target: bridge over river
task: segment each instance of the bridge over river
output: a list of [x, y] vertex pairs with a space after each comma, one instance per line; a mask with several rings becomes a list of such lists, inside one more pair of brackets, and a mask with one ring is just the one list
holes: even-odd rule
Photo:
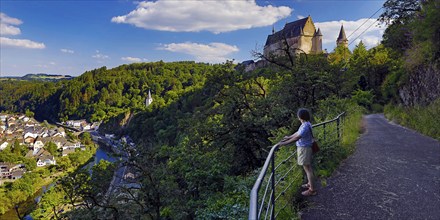
[[356, 150], [337, 170], [327, 181], [327, 186], [319, 188], [316, 196], [308, 198], [308, 207], [301, 215], [301, 219], [440, 219], [440, 142], [411, 130], [389, 122], [380, 114], [365, 116], [366, 131], [357, 142]]

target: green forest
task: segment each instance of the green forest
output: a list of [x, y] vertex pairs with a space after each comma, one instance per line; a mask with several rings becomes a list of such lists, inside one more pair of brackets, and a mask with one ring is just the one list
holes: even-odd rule
[[[52, 218], [91, 219], [246, 219], [248, 210], [249, 193], [258, 173], [266, 158], [268, 150], [284, 136], [296, 130], [299, 125], [295, 115], [298, 108], [305, 107], [311, 110], [314, 123], [325, 121], [344, 111], [353, 119], [350, 131], [354, 137], [347, 144], [350, 150], [331, 151], [327, 156], [334, 159], [317, 165], [320, 176], [330, 175], [340, 161], [349, 154], [360, 131], [360, 114], [384, 112], [386, 117], [440, 140], [439, 116], [440, 110], [439, 66], [440, 50], [440, 3], [434, 0], [422, 1], [387, 0], [384, 5], [384, 12], [378, 20], [388, 25], [380, 45], [368, 50], [361, 41], [352, 51], [338, 46], [331, 54], [294, 54], [290, 56], [274, 58], [270, 65], [247, 72], [243, 65], [236, 65], [229, 61], [222, 64], [212, 64], [189, 62], [158, 62], [124, 65], [111, 69], [104, 67], [86, 72], [74, 79], [55, 82], [15, 81], [0, 81], [0, 111], [11, 112], [34, 112], [36, 119], [54, 121], [84, 118], [90, 121], [104, 121], [104, 129], [116, 131], [118, 136], [128, 135], [134, 139], [137, 145], [135, 149], [127, 148], [131, 156], [127, 162], [139, 176], [137, 186], [123, 189], [123, 198], [116, 195], [103, 198], [115, 166], [104, 162], [93, 169], [93, 176], [79, 170], [60, 180], [32, 216], [38, 219]], [[150, 89], [153, 97], [152, 105], [145, 107], [145, 99]], [[120, 122], [126, 115], [130, 115], [130, 124]], [[299, 204], [292, 204], [293, 210]]]

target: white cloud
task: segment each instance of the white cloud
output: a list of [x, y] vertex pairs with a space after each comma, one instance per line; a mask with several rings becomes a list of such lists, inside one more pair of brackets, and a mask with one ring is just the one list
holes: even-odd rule
[[59, 50], [64, 53], [74, 54], [74, 51], [69, 49], [63, 49], [65, 48]]
[[9, 25], [2, 23], [0, 23], [0, 35], [4, 36], [5, 35], [17, 35], [21, 34], [21, 30], [19, 28]]
[[129, 57], [121, 57], [121, 60], [132, 63], [141, 62], [142, 62], [143, 59], [135, 57], [131, 57], [127, 56]]
[[45, 48], [45, 44], [44, 43], [40, 43], [25, 39], [13, 39], [4, 37], [0, 37], [0, 44], [3, 46], [19, 47], [23, 48], [36, 49], [43, 49]]
[[234, 46], [222, 43], [216, 43], [216, 42], [208, 44], [201, 44], [189, 42], [183, 43], [176, 43], [166, 44], [157, 49], [164, 50], [182, 53], [194, 56], [196, 61], [200, 62], [217, 63], [225, 62], [227, 60], [232, 60], [226, 56], [231, 55], [229, 54], [239, 51], [238, 47], [234, 45]]
[[21, 30], [18, 28], [13, 25], [18, 25], [22, 24], [22, 21], [18, 19], [14, 18], [12, 18], [3, 13], [0, 13], [0, 35], [4, 36], [5, 35], [17, 35], [21, 34]]
[[[20, 28], [14, 26], [20, 25], [24, 22], [16, 18], [9, 17], [9, 16], [3, 13], [0, 13], [0, 36], [13, 35], [18, 35], [22, 34]], [[27, 39], [14, 39], [6, 37], [0, 37], [0, 45], [5, 46], [17, 47], [33, 49], [44, 49], [45, 47], [44, 43], [35, 42]]]
[[102, 60], [108, 59], [111, 58], [107, 55], [101, 54], [99, 50], [96, 50], [96, 54], [94, 55], [92, 55], [92, 57], [97, 59]]
[[55, 65], [56, 65], [56, 63], [52, 61], [48, 64]]
[[302, 15], [297, 15], [298, 20], [299, 19], [302, 19], [306, 17]]
[[362, 40], [363, 43], [368, 47], [373, 47], [378, 45], [379, 43], [380, 45], [381, 40], [382, 39], [377, 36], [375, 36], [367, 35], [355, 40], [355, 43], [352, 44], [356, 45]]
[[111, 21], [115, 23], [122, 23], [131, 24], [137, 27], [154, 30], [178, 32], [188, 32], [209, 31], [215, 33], [227, 32], [237, 30], [271, 25], [280, 20], [290, 15], [293, 9], [285, 6], [276, 7], [271, 5], [264, 6], [260, 6], [256, 4], [255, 0], [239, 1], [180, 1], [158, 0], [154, 2], [145, 1], [138, 3], [137, 8], [126, 15], [113, 17]]
[[23, 23], [22, 21], [16, 18], [9, 17], [9, 16], [5, 14], [0, 12], [0, 23], [15, 25], [19, 25]]
[[[368, 47], [373, 47], [380, 43], [382, 38], [383, 30], [387, 28], [383, 26], [379, 27], [376, 23], [376, 19], [370, 19], [364, 18], [353, 21], [348, 21], [342, 20], [338, 21], [316, 22], [315, 27], [320, 28], [323, 35], [323, 44], [326, 44], [336, 46], [336, 40], [339, 34], [342, 23], [349, 42], [350, 43], [363, 32], [364, 32], [350, 47], [362, 40], [364, 44]], [[360, 27], [357, 31], [353, 33], [358, 27]], [[360, 26], [365, 22], [365, 23], [361, 28]]]

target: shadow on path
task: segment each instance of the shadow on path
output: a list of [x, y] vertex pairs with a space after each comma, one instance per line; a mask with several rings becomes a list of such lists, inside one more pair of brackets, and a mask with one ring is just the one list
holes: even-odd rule
[[302, 213], [301, 219], [440, 219], [440, 142], [411, 130], [388, 122], [382, 114], [364, 116], [367, 131], [357, 140], [355, 153], [345, 160], [341, 165], [327, 181], [327, 186], [320, 188], [317, 195], [308, 199], [309, 208]]

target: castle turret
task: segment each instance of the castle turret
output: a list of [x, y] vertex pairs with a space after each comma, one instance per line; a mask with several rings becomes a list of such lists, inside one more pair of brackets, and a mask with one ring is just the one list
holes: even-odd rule
[[348, 41], [345, 34], [345, 31], [342, 24], [341, 27], [339, 35], [336, 42], [338, 47], [339, 46], [341, 45], [345, 47], [348, 47]]
[[318, 28], [318, 29], [315, 33], [312, 40], [313, 45], [312, 46], [312, 53], [321, 53], [322, 51], [322, 36], [323, 36], [320, 30], [320, 28]]

